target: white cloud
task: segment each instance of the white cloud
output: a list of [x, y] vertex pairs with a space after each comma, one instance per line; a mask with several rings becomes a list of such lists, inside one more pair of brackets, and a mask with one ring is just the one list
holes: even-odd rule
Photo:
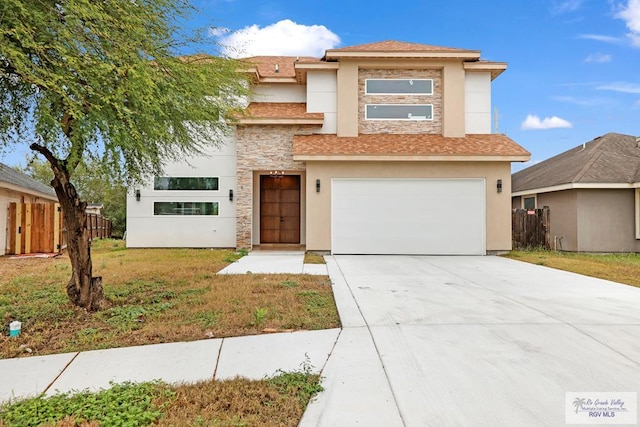
[[230, 29], [223, 27], [213, 27], [208, 30], [209, 36], [215, 37], [219, 37], [230, 33], [231, 31]]
[[627, 35], [631, 40], [633, 45], [640, 48], [640, 0], [628, 0], [627, 4], [616, 14], [616, 17], [624, 20], [629, 31]]
[[560, 1], [554, 1], [551, 11], [555, 14], [560, 14], [577, 11], [581, 6], [584, 0], [564, 0]]
[[619, 43], [622, 41], [620, 38], [616, 37], [594, 34], [582, 34], [577, 36], [578, 39], [583, 39], [599, 41], [614, 44]]
[[562, 102], [585, 107], [599, 106], [609, 104], [609, 100], [601, 98], [595, 98], [591, 97], [587, 98], [574, 97], [570, 96], [553, 96], [550, 98], [556, 101]]
[[537, 115], [527, 115], [526, 119], [522, 122], [521, 127], [522, 130], [541, 130], [559, 128], [571, 128], [572, 124], [568, 121], [557, 116], [547, 117], [541, 120]]
[[601, 90], [606, 90], [625, 93], [636, 94], [640, 94], [640, 84], [636, 83], [622, 82], [612, 82], [614, 83], [604, 84], [596, 87], [596, 89]]
[[612, 55], [599, 53], [594, 53], [589, 55], [585, 58], [584, 62], [589, 63], [607, 63], [612, 61]]
[[225, 55], [232, 57], [244, 57], [265, 55], [300, 56], [311, 56], [320, 57], [324, 55], [324, 50], [336, 47], [340, 42], [340, 38], [334, 33], [322, 25], [302, 25], [287, 19], [261, 28], [257, 25], [252, 25], [219, 38], [219, 42]]

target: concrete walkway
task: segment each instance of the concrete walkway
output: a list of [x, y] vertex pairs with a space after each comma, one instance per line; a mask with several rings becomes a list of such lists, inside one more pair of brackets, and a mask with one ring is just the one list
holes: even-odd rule
[[322, 264], [304, 264], [304, 251], [299, 251], [285, 252], [279, 251], [275, 252], [269, 251], [253, 251], [221, 270], [218, 274], [236, 274], [259, 273], [284, 274], [301, 274], [324, 275], [328, 274], [326, 265]]

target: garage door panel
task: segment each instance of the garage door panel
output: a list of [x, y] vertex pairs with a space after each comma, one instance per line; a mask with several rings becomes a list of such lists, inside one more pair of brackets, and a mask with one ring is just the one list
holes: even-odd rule
[[441, 180], [437, 179], [335, 179], [332, 184], [332, 253], [400, 254], [485, 254], [485, 208], [484, 179]]

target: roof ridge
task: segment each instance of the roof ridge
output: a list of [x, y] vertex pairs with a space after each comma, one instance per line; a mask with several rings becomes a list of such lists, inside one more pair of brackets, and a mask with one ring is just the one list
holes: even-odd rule
[[340, 47], [339, 48], [327, 49], [327, 51], [355, 51], [359, 49], [369, 49], [373, 48], [383, 50], [387, 50], [389, 49], [394, 50], [399, 49], [404, 50], [408, 48], [423, 50], [427, 50], [431, 51], [436, 50], [442, 50], [451, 51], [451, 50], [464, 52], [469, 51], [475, 51], [469, 49], [435, 45], [421, 43], [411, 42], [389, 39], [381, 41], [372, 42]]
[[[575, 182], [581, 179], [591, 167], [600, 157], [602, 153], [596, 150], [603, 144], [604, 140], [607, 135], [604, 135], [593, 140], [592, 142], [596, 142], [593, 147], [590, 147], [590, 149], [593, 153], [591, 157], [572, 179], [571, 182]], [[583, 147], [587, 145], [585, 144]]]

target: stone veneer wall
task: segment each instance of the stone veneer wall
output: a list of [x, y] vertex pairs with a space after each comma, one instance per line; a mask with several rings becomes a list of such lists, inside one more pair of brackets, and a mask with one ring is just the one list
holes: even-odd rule
[[[442, 70], [414, 69], [360, 69], [358, 78], [359, 84], [359, 133], [363, 134], [386, 133], [398, 133], [415, 134], [419, 133], [442, 134]], [[396, 78], [433, 79], [433, 95], [365, 95], [365, 80], [372, 78]], [[373, 120], [365, 120], [365, 104], [433, 104], [433, 120], [419, 121]]]
[[245, 248], [250, 249], [252, 245], [253, 196], [253, 171], [283, 170], [288, 172], [305, 170], [305, 163], [293, 161], [293, 135], [298, 134], [310, 133], [310, 129], [302, 126], [293, 126], [260, 125], [256, 126], [237, 126], [237, 184], [236, 205], [237, 213], [236, 244], [237, 248]]

